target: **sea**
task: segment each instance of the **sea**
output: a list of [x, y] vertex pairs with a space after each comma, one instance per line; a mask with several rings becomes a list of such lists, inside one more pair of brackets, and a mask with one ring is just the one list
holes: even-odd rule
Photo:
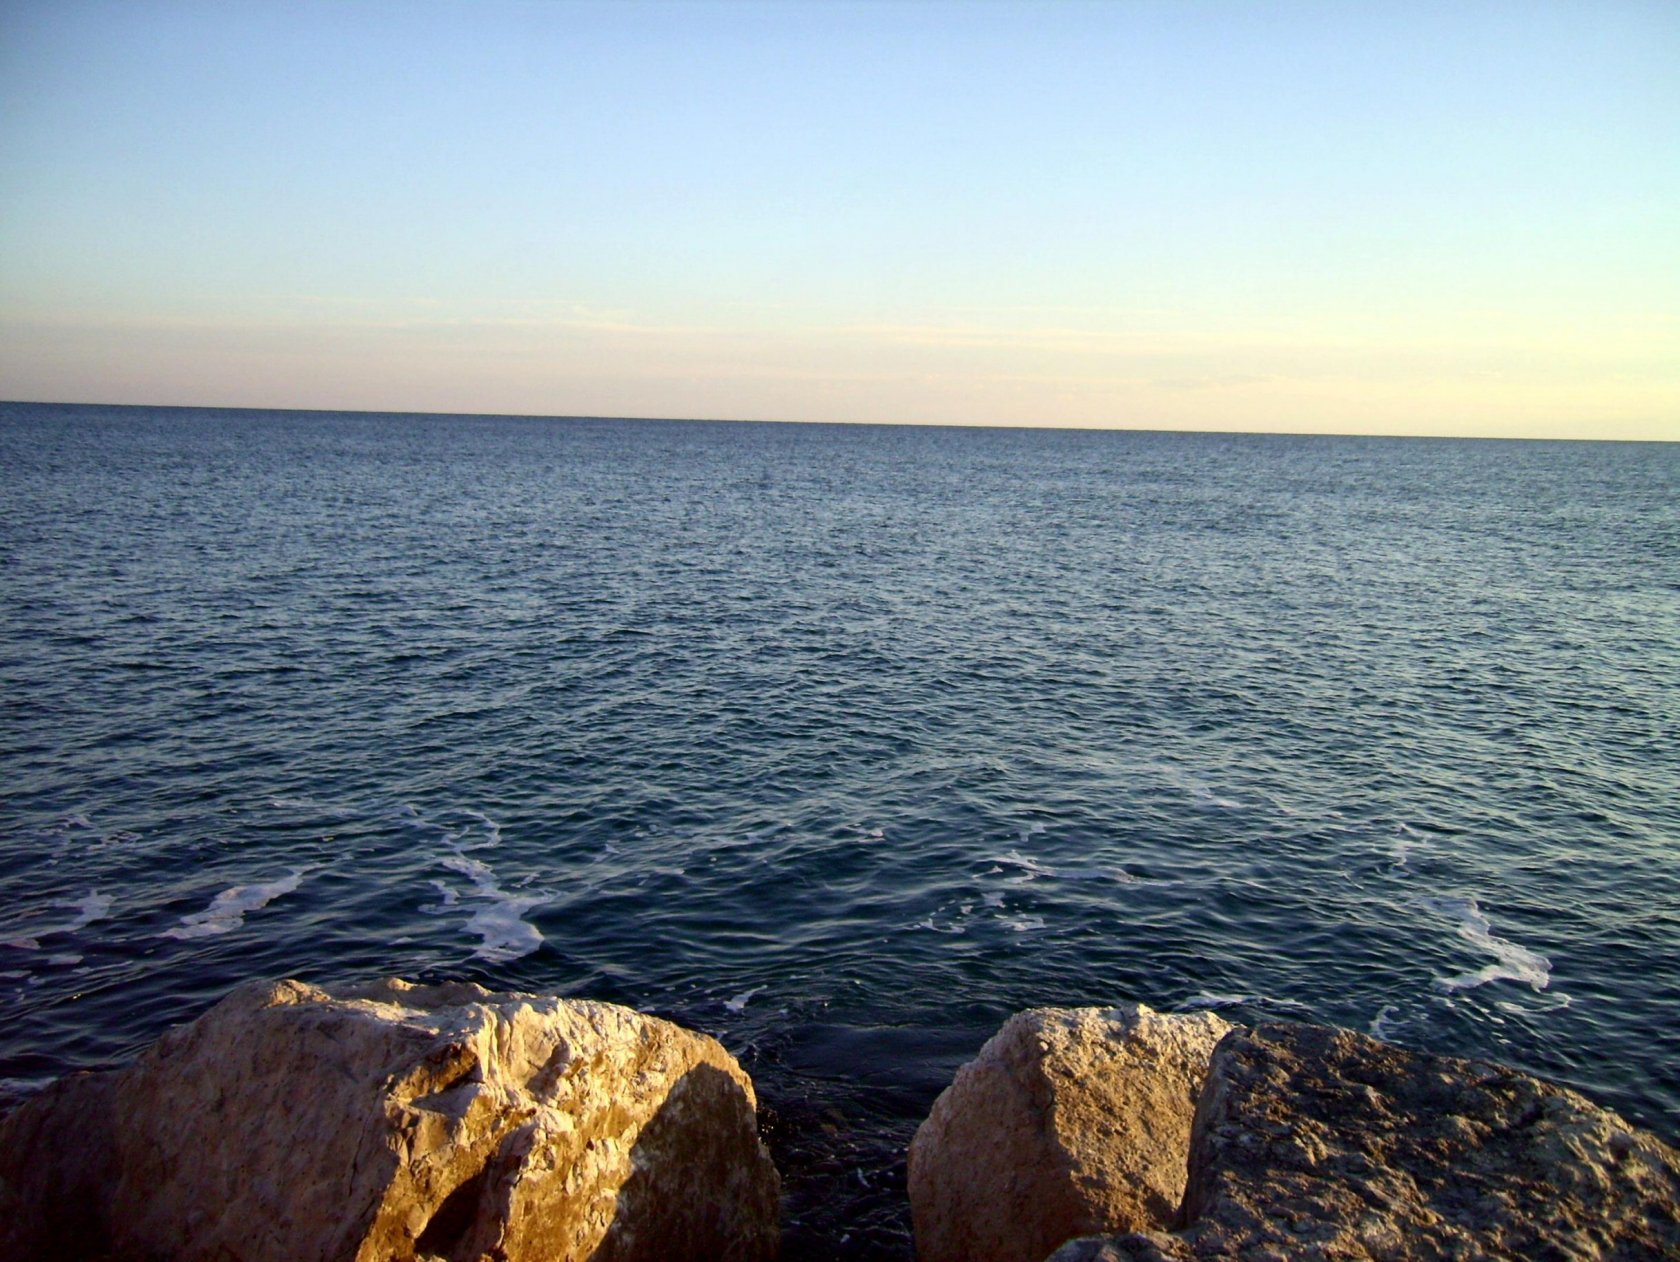
[[1346, 1025], [1410, 1047], [1496, 1059], [1570, 1085], [1672, 1141], [1680, 1139], [1680, 445], [531, 418], [3, 404], [0, 433], [0, 1094], [14, 1101], [66, 1071], [120, 1063], [248, 978], [455, 980], [626, 1003], [717, 1036], [756, 1080], [764, 1134], [784, 1177], [787, 1258], [910, 1259], [904, 1149], [938, 1092], [1011, 1013], [1032, 1006], [1141, 1002], [1165, 1011]]

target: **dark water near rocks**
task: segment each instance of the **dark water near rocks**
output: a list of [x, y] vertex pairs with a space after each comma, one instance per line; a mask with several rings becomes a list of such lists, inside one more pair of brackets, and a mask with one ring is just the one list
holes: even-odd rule
[[790, 1257], [898, 1257], [908, 1252], [901, 1151], [937, 1091], [1008, 1013], [1025, 1006], [1117, 1001], [1349, 1024], [1413, 1046], [1499, 1058], [1576, 1086], [1674, 1140], [1680, 1124], [1680, 445], [1577, 444], [304, 414], [5, 405], [0, 411], [0, 749], [0, 1071], [14, 1092], [47, 1075], [121, 1059], [249, 976], [462, 978], [631, 1003], [717, 1035], [755, 1075], [788, 1192]]

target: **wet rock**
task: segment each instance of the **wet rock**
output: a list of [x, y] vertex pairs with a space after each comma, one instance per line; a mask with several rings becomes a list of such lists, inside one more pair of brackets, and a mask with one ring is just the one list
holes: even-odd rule
[[761, 1259], [775, 1255], [779, 1180], [757, 1137], [753, 1084], [715, 1040], [611, 1004], [489, 992], [472, 985], [415, 986], [391, 981], [333, 995], [296, 982], [243, 986], [197, 1021], [169, 1033], [127, 1070], [67, 1078], [0, 1122], [0, 1245], [6, 1257], [166, 1257], [179, 1260], [408, 1259]]
[[908, 1178], [917, 1252], [922, 1262], [1037, 1262], [1072, 1236], [1169, 1226], [1183, 1191], [1191, 1125], [1210, 1053], [1230, 1025], [1212, 1014], [1166, 1015], [1137, 1004], [1109, 1009], [1035, 1009], [1013, 1016], [941, 1095], [910, 1145]]

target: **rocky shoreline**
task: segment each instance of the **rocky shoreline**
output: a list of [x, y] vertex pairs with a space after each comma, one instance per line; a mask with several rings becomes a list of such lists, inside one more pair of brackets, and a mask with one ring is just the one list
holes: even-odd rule
[[[758, 1133], [753, 1082], [716, 1040], [629, 1009], [590, 1001], [388, 981], [334, 993], [286, 980], [248, 984], [120, 1070], [67, 1076], [0, 1120], [0, 1250], [8, 1259], [289, 1260], [773, 1259], [779, 1246], [781, 1182]], [[1235, 1028], [1212, 1014], [1169, 1015], [1129, 1004], [1109, 1009], [1035, 1009], [1012, 1017], [940, 1096], [909, 1149], [909, 1195], [920, 1262], [1187, 1262], [1191, 1259], [1680, 1258], [1680, 1153], [1580, 1095], [1496, 1064], [1407, 1051], [1345, 1029], [1280, 1023]]]
[[1233, 1028], [1212, 1015], [1168, 1016], [1132, 1005], [1120, 1009], [1035, 1010], [1013, 1017], [940, 1099], [911, 1148], [911, 1198], [921, 1262], [1047, 1257], [1056, 1262], [1188, 1262], [1192, 1259], [1672, 1258], [1680, 1255], [1680, 1153], [1578, 1094], [1493, 1063], [1407, 1051], [1350, 1030], [1289, 1022]]

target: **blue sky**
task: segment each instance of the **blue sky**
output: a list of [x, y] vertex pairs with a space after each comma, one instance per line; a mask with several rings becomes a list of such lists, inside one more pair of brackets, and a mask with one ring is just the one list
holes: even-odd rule
[[93, 401], [583, 414], [1680, 439], [1680, 4], [1599, 3], [617, 4], [205, 4], [0, 0], [0, 397]]

